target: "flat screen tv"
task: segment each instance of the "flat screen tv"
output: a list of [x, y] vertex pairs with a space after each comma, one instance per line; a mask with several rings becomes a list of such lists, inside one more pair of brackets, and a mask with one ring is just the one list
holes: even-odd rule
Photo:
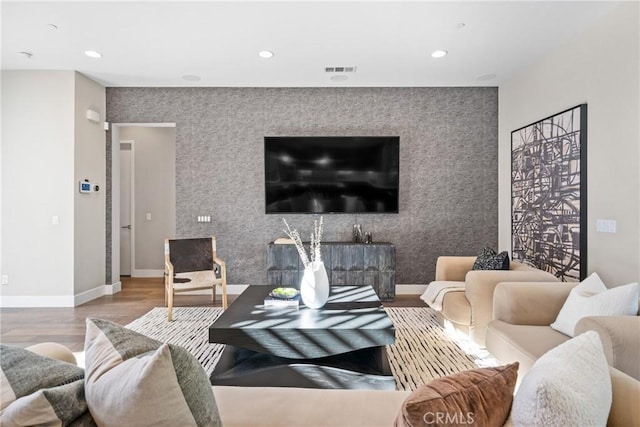
[[267, 136], [265, 140], [265, 198], [267, 214], [302, 213], [398, 213], [399, 205], [399, 136], [349, 137], [320, 136], [312, 137], [285, 137]]

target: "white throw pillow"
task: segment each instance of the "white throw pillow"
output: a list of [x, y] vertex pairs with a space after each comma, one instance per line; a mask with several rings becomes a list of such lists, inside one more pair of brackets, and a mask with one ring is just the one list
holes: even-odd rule
[[599, 336], [595, 331], [589, 331], [552, 349], [539, 358], [523, 379], [514, 399], [511, 415], [514, 426], [538, 427], [557, 426], [602, 426], [606, 425], [612, 401], [612, 388], [609, 368]]
[[558, 315], [555, 322], [551, 324], [552, 328], [569, 336], [574, 336], [574, 330], [577, 323], [582, 317], [593, 316], [636, 315], [638, 311], [638, 283], [633, 283], [608, 289], [595, 272], [585, 279], [577, 286], [573, 288]]

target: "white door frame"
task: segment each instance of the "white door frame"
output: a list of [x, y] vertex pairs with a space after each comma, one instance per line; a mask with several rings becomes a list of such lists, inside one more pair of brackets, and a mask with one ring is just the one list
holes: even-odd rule
[[[131, 155], [130, 159], [131, 163], [130, 167], [131, 171], [130, 184], [130, 221], [131, 225], [130, 232], [130, 273], [131, 277], [135, 277], [135, 228], [136, 230], [135, 215], [135, 140], [120, 140], [120, 144], [119, 148], [121, 149], [122, 145], [127, 144], [131, 146]], [[117, 189], [120, 190], [120, 185]], [[120, 154], [119, 150], [118, 154]]]
[[[120, 142], [120, 129], [124, 127], [176, 127], [176, 123], [111, 123], [110, 125], [112, 130], [111, 147], [112, 156], [111, 179], [111, 278], [112, 284], [119, 284], [120, 280], [120, 219], [119, 215], [120, 209], [120, 160], [119, 156]], [[133, 264], [132, 266], [132, 274], [133, 272]]]

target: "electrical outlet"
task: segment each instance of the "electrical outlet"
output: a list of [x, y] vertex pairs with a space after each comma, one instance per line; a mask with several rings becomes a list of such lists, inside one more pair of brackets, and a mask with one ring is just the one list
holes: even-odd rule
[[1, 284], [4, 285], [8, 285], [9, 283], [9, 279], [8, 275], [2, 275], [1, 278]]

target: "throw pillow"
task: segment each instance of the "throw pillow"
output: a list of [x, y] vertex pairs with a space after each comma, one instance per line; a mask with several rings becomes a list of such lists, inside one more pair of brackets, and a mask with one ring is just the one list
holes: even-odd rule
[[[84, 370], [72, 364], [42, 356], [21, 348], [0, 345], [0, 414], [0, 425], [7, 426], [32, 425], [70, 425], [74, 420], [78, 420], [84, 415], [88, 415], [87, 406], [84, 396]], [[92, 419], [88, 416], [89, 426]]]
[[429, 425], [472, 425], [480, 427], [502, 426], [508, 417], [512, 402], [514, 389], [517, 377], [518, 362], [505, 366], [490, 368], [482, 368], [463, 372], [434, 380], [415, 390], [404, 402], [396, 419], [395, 427], [413, 427]]
[[633, 283], [608, 289], [595, 272], [585, 279], [577, 286], [573, 288], [558, 315], [555, 322], [551, 324], [552, 328], [569, 336], [574, 336], [574, 330], [577, 323], [582, 317], [593, 316], [636, 315], [638, 311], [638, 283]]
[[609, 368], [599, 336], [595, 331], [589, 331], [550, 350], [537, 360], [523, 379], [514, 399], [511, 416], [514, 426], [540, 427], [553, 425], [560, 426], [606, 426], [612, 400], [612, 388]]
[[87, 322], [85, 345], [86, 383], [86, 395], [90, 411], [100, 427], [131, 425], [139, 427], [150, 426], [222, 426], [209, 379], [205, 371], [195, 357], [182, 347], [162, 343], [108, 321], [89, 318]]
[[493, 249], [485, 247], [477, 258], [473, 265], [472, 270], [509, 270], [510, 266], [510, 262], [508, 254], [506, 251], [496, 253]]

